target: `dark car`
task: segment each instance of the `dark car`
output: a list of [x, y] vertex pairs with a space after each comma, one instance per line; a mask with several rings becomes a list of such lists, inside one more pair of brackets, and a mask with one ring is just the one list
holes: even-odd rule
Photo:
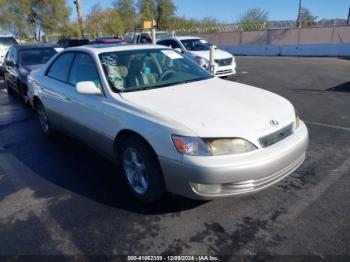
[[117, 37], [100, 37], [102, 38], [98, 38], [94, 41], [90, 43], [92, 44], [117, 44], [126, 43], [126, 41]]
[[31, 71], [38, 69], [44, 64], [61, 49], [53, 46], [35, 44], [31, 45], [25, 44], [27, 45], [19, 45], [11, 47], [7, 53], [5, 58], [3, 67], [4, 71], [4, 77], [5, 85], [9, 94], [13, 94], [15, 91], [19, 94], [24, 102], [27, 103], [27, 77]]
[[65, 48], [74, 47], [82, 46], [90, 44], [90, 41], [87, 39], [62, 39], [58, 41], [57, 44], [58, 45], [61, 47]]

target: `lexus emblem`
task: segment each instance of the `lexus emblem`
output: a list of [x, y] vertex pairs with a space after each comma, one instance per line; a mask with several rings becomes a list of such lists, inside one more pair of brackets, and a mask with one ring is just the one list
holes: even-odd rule
[[279, 126], [279, 122], [276, 120], [272, 120], [271, 119], [270, 124], [275, 127]]

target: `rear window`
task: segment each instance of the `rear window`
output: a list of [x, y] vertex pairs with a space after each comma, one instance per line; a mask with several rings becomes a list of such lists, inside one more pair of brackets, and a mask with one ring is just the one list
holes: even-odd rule
[[34, 49], [20, 50], [20, 64], [26, 66], [26, 65], [30, 65], [45, 64], [51, 57], [57, 53], [54, 48], [38, 48]]
[[70, 40], [69, 42], [69, 46], [71, 47], [75, 47], [80, 46], [87, 45], [91, 42], [87, 39], [83, 39], [79, 40]]
[[10, 37], [0, 37], [0, 45], [6, 46], [10, 46], [18, 44], [16, 40], [14, 39], [16, 38]]

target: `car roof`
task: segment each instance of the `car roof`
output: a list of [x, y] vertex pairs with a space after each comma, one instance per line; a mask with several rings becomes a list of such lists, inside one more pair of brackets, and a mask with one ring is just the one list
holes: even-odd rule
[[74, 51], [86, 51], [91, 52], [97, 54], [108, 52], [128, 51], [137, 50], [158, 49], [166, 49], [166, 47], [160, 45], [144, 44], [128, 44], [123, 43], [119, 44], [108, 44], [104, 45], [96, 44], [84, 46], [69, 48], [65, 50]]
[[0, 38], [16, 38], [12, 35], [0, 35]]
[[176, 39], [181, 41], [182, 40], [187, 40], [202, 39], [201, 37], [195, 36], [178, 36], [170, 38], [172, 39]]
[[53, 47], [51, 48], [59, 47], [55, 44], [51, 44], [35, 43], [30, 43], [28, 44], [20, 44], [16, 46], [18, 50], [31, 49], [35, 49], [46, 48]]

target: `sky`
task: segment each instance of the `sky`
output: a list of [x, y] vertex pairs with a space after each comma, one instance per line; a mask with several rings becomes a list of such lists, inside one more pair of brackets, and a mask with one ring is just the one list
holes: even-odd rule
[[[296, 20], [297, 15], [299, 0], [173, 0], [177, 8], [177, 16], [184, 16], [187, 18], [202, 18], [208, 16], [215, 18], [221, 22], [226, 23], [232, 23], [236, 22], [240, 15], [250, 8], [259, 7], [269, 12], [269, 20]], [[350, 0], [303, 0], [303, 6], [309, 9], [313, 15], [318, 17], [319, 19], [326, 18], [347, 18], [348, 12], [350, 5]], [[81, 4], [83, 9], [83, 14], [87, 14], [93, 5], [97, 3], [100, 3], [102, 7], [109, 7], [114, 0], [81, 0]], [[72, 0], [66, 0], [69, 6], [73, 8], [72, 13], [72, 17], [76, 17], [75, 7]]]

